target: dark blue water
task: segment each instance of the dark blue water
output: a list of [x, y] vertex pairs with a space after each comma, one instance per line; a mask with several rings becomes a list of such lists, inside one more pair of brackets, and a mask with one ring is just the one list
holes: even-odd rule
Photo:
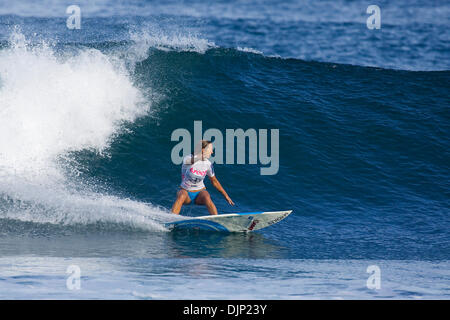
[[[46, 1], [42, 4], [0, 1], [0, 260], [2, 279], [0, 285], [15, 293], [2, 298], [27, 298], [72, 297], [65, 287], [65, 268], [74, 261], [92, 281], [88, 291], [77, 291], [76, 297], [149, 298], [182, 298], [184, 290], [164, 291], [167, 276], [175, 283], [191, 282], [201, 297], [232, 298], [233, 284], [224, 287], [228, 276], [257, 281], [273, 274], [274, 280], [242, 294], [244, 298], [354, 297], [419, 298], [448, 296], [448, 276], [450, 212], [449, 97], [450, 82], [449, 33], [450, 6], [444, 1], [381, 1], [381, 29], [367, 29], [366, 1], [290, 1], [279, 4], [271, 1], [245, 2], [126, 2], [90, 1], [78, 3], [82, 12], [80, 30], [67, 29], [66, 1]], [[162, 223], [178, 218], [169, 214], [180, 180], [180, 166], [170, 158], [177, 141], [171, 141], [171, 134], [180, 127], [194, 133], [194, 121], [201, 121], [203, 131], [216, 128], [225, 136], [226, 129], [279, 129], [279, 169], [276, 175], [261, 175], [262, 163], [249, 164], [248, 148], [245, 164], [215, 164], [215, 175], [237, 206], [231, 207], [206, 178], [206, 186], [220, 213], [255, 211], [294, 210], [288, 218], [278, 224], [251, 234], [222, 234], [199, 232], [170, 233]], [[378, 292], [365, 288], [367, 266], [372, 264], [380, 265], [389, 279]], [[403, 282], [402, 270], [412, 271], [416, 280], [424, 276], [422, 268], [434, 285], [410, 285]], [[14, 280], [26, 273], [35, 274], [38, 293]], [[205, 206], [183, 206], [181, 214], [187, 216], [207, 215]], [[123, 292], [105, 294], [105, 286], [95, 277], [107, 278], [111, 285], [127, 287]], [[210, 283], [208, 269], [217, 263], [223, 264], [216, 286]], [[51, 280], [45, 256], [63, 270]], [[172, 265], [185, 264], [194, 273], [173, 273]], [[133, 282], [154, 287], [159, 294], [133, 288]], [[307, 286], [313, 281], [329, 283], [324, 290]], [[10, 270], [10, 264], [20, 269], [19, 275]]]

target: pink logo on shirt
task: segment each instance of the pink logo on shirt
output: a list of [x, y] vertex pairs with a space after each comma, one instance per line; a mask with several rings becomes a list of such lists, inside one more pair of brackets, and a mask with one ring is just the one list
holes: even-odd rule
[[203, 171], [199, 170], [196, 170], [191, 167], [190, 169], [190, 173], [191, 172], [198, 175], [204, 176], [206, 174], [207, 170]]

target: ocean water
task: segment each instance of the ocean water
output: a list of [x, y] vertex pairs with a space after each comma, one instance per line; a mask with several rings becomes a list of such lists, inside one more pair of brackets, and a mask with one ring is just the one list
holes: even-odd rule
[[[367, 1], [188, 1], [77, 1], [81, 12], [80, 30], [66, 27], [68, 1], [0, 1], [0, 299], [185, 299], [191, 297], [206, 299], [448, 299], [450, 294], [450, 153], [450, 55], [450, 5], [445, 1], [380, 1], [381, 29], [367, 29]], [[201, 121], [203, 131], [214, 128], [225, 134], [227, 129], [279, 130], [279, 168], [275, 175], [261, 175], [262, 161], [250, 165], [248, 152], [244, 164], [214, 164], [216, 176], [237, 206], [230, 206], [206, 178], [205, 184], [220, 213], [294, 210], [288, 218], [264, 230], [246, 234], [227, 234], [196, 231], [168, 232], [163, 223], [208, 213], [204, 206], [183, 206], [180, 217], [169, 213], [180, 182], [180, 166], [172, 161], [171, 153], [177, 142], [170, 137], [179, 127], [194, 133], [194, 121]]]

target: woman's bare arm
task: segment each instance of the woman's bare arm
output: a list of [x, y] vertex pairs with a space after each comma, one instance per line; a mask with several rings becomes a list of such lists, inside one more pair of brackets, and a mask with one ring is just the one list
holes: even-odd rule
[[214, 177], [209, 177], [212, 184], [219, 192], [223, 195], [230, 205], [234, 205], [234, 203], [228, 195], [216, 177], [217, 176], [212, 176]]

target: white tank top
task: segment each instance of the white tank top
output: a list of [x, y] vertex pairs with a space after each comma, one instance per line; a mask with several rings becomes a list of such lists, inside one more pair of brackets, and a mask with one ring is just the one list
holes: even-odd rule
[[194, 159], [194, 164], [191, 164], [191, 155], [183, 157], [183, 162], [181, 170], [181, 175], [182, 181], [180, 186], [184, 189], [189, 191], [193, 191], [205, 188], [203, 181], [206, 175], [212, 177], [215, 175], [212, 163], [208, 159], [202, 160], [197, 160], [197, 155]]

